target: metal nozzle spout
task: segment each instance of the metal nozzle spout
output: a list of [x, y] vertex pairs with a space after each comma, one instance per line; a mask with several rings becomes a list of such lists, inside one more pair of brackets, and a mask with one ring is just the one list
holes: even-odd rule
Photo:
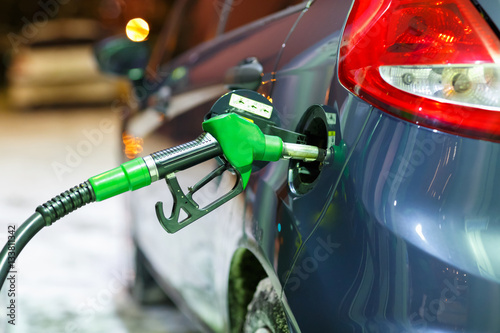
[[290, 159], [299, 159], [303, 160], [307, 162], [318, 161], [324, 161], [326, 154], [326, 150], [319, 148], [315, 146], [299, 144], [288, 143], [284, 142], [283, 145], [283, 150], [282, 152], [283, 158]]

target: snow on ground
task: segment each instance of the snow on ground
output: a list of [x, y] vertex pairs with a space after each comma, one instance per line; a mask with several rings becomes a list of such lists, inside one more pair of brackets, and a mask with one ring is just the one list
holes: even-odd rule
[[[140, 308], [131, 300], [126, 291], [134, 276], [131, 263], [132, 251], [124, 210], [124, 198], [117, 197], [104, 202], [86, 206], [41, 231], [24, 249], [16, 263], [17, 273], [16, 277], [15, 298], [9, 298], [3, 289], [0, 310], [0, 331], [20, 333], [45, 332], [57, 333], [82, 332], [146, 332], [196, 332], [195, 326], [176, 310], [165, 306], [149, 308]], [[97, 174], [119, 164], [120, 118], [112, 109], [39, 110], [27, 112], [0, 112], [0, 240], [2, 244], [7, 240], [8, 224], [19, 225], [34, 212], [37, 205]], [[15, 326], [7, 324], [9, 310], [5, 306], [11, 299], [15, 300], [16, 310]]]

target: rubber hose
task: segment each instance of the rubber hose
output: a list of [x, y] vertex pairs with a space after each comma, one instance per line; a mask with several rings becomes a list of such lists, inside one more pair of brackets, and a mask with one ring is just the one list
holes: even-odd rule
[[24, 222], [15, 233], [13, 238], [8, 241], [0, 253], [0, 291], [11, 267], [24, 247], [31, 239], [35, 235], [45, 226], [49, 226], [56, 221], [73, 211], [87, 204], [95, 201], [95, 194], [89, 182], [87, 181], [64, 192], [48, 201], [42, 205], [38, 206], [35, 213]]

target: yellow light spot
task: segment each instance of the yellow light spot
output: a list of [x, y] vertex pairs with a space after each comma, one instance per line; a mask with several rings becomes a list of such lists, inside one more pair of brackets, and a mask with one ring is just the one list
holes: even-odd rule
[[273, 101], [271, 97], [272, 96], [266, 96], [266, 94], [262, 93], [260, 93], [260, 94], [272, 103]]
[[137, 157], [137, 155], [143, 151], [142, 144], [143, 146], [143, 140], [142, 138], [134, 137], [124, 132], [122, 135], [122, 140], [125, 147], [124, 152], [127, 158], [132, 159], [136, 157]]
[[254, 120], [251, 119], [246, 117], [241, 117], [248, 121], [252, 123], [254, 123]]
[[140, 18], [135, 18], [133, 19], [132, 19], [127, 23], [126, 30], [127, 37], [131, 40], [135, 42], [139, 42], [144, 41], [147, 37], [149, 33], [149, 27], [148, 23], [144, 20]]

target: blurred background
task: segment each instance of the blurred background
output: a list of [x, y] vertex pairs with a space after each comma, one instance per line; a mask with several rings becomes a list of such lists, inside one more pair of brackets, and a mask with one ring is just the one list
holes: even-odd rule
[[[93, 52], [94, 45], [111, 36], [125, 35], [125, 26], [130, 19], [140, 17], [149, 22], [148, 44], [153, 45], [172, 9], [174, 0], [1, 0], [0, 6], [0, 140], [5, 143], [0, 156], [0, 241], [4, 244], [7, 238], [8, 225], [20, 225], [39, 205], [61, 192], [120, 163], [122, 106], [126, 105], [131, 95], [130, 83], [122, 78], [100, 73]], [[129, 293], [134, 283], [133, 250], [124, 209], [128, 198], [118, 197], [100, 204], [83, 208], [39, 233], [29, 244], [16, 262], [16, 326], [7, 324], [5, 310], [0, 310], [0, 332], [197, 332], [198, 328], [161, 297], [156, 304], [140, 306]], [[1, 295], [2, 309], [8, 299], [4, 288]]]
[[109, 77], [105, 78], [99, 73], [92, 55], [92, 45], [111, 36], [124, 35], [127, 22], [131, 19], [140, 17], [146, 20], [150, 26], [149, 45], [153, 45], [174, 1], [164, 0], [87, 0], [61, 0], [19, 1], [7, 0], [0, 3], [0, 37], [0, 84], [4, 87], [8, 104], [18, 108], [84, 103], [88, 104], [92, 103], [97, 104], [107, 103], [123, 91], [124, 87], [118, 86]]

